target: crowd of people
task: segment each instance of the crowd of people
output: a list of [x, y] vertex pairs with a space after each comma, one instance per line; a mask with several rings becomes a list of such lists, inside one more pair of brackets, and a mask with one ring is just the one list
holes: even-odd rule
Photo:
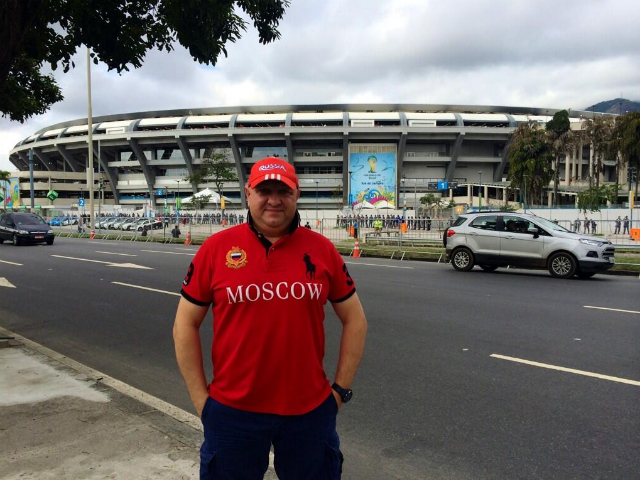
[[[354, 225], [356, 222], [360, 228], [374, 228], [376, 222], [381, 223], [381, 229], [399, 229], [401, 224], [405, 222], [401, 215], [394, 216], [390, 214], [386, 215], [373, 215], [361, 214], [353, 216], [337, 214], [335, 228], [345, 228]], [[432, 227], [432, 218], [428, 215], [420, 215], [416, 217], [412, 216], [408, 216], [406, 220], [408, 230], [423, 230], [430, 231]]]

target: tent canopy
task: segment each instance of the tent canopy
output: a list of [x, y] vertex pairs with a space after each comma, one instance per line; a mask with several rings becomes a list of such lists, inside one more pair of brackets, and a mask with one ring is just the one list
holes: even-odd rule
[[374, 206], [376, 209], [396, 209], [396, 207], [385, 200], [384, 200], [376, 203]]
[[353, 205], [353, 209], [357, 210], [366, 209], [375, 209], [374, 205], [365, 200]]
[[[198, 198], [208, 196], [210, 196], [209, 202], [215, 203], [219, 203], [221, 198], [220, 194], [208, 188], [207, 188], [191, 196], [182, 199], [182, 203], [188, 203], [193, 202], [194, 198]], [[228, 197], [224, 197], [225, 201], [229, 201]]]

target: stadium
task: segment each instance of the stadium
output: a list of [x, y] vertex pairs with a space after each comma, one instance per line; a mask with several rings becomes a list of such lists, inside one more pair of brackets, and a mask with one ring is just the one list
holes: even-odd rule
[[[101, 197], [105, 211], [128, 211], [141, 209], [174, 211], [178, 199], [215, 187], [213, 183], [194, 185], [185, 180], [213, 152], [224, 153], [237, 171], [238, 180], [224, 183], [222, 193], [228, 200], [227, 208], [246, 208], [243, 187], [253, 163], [267, 156], [277, 156], [293, 164], [300, 180], [301, 192], [300, 209], [333, 210], [365, 201], [377, 207], [418, 209], [420, 197], [428, 193], [471, 205], [481, 190], [486, 203], [501, 204], [519, 201], [518, 194], [507, 190], [508, 151], [511, 135], [519, 124], [530, 121], [546, 124], [559, 109], [460, 105], [380, 104], [221, 107], [184, 110], [152, 111], [94, 117], [92, 126], [96, 197]], [[9, 159], [18, 170], [12, 174], [9, 207], [29, 206], [31, 201], [29, 163], [33, 161], [34, 203], [43, 210], [77, 208], [80, 199], [87, 197], [88, 119], [79, 119], [49, 126], [21, 141], [9, 153]], [[589, 145], [585, 144], [563, 159], [560, 168], [560, 204], [573, 205], [577, 191], [586, 186], [593, 155]], [[581, 119], [593, 118], [594, 112], [569, 111], [572, 129], [581, 129]], [[615, 181], [614, 161], [604, 161], [603, 182]], [[53, 202], [46, 194], [53, 190], [59, 195]]]

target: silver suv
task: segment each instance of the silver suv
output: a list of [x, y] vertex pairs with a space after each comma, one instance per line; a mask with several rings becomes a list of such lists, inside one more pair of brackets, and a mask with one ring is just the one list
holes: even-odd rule
[[456, 270], [467, 271], [477, 265], [486, 271], [493, 271], [500, 267], [508, 266], [539, 269], [548, 269], [552, 276], [559, 278], [569, 278], [575, 275], [584, 279], [589, 278], [595, 274], [610, 269], [614, 263], [614, 247], [610, 242], [604, 239], [572, 232], [546, 219], [532, 215], [507, 212], [484, 212], [461, 215], [444, 233], [443, 240], [448, 260]]

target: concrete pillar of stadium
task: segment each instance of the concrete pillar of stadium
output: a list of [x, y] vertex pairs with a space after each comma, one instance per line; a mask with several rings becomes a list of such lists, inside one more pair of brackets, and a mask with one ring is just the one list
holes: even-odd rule
[[508, 201], [508, 189], [505, 187], [502, 188], [503, 194], [503, 204], [506, 205]]
[[[628, 166], [623, 167], [625, 168], [620, 169], [620, 180], [618, 181], [623, 187], [628, 184]], [[622, 153], [618, 152], [617, 156], [620, 157]]]
[[582, 175], [583, 155], [583, 145], [584, 144], [580, 143], [578, 153], [578, 166], [576, 178], [577, 180], [581, 180], [582, 179]]
[[589, 166], [589, 170], [588, 170], [590, 179], [591, 178], [593, 178], [594, 170], [594, 148], [592, 143], [590, 146]]
[[485, 185], [484, 188], [483, 197], [486, 201], [486, 205], [488, 206], [489, 192], [489, 186]]
[[548, 201], [548, 207], [550, 207], [550, 209], [553, 205], [553, 191], [548, 191], [547, 195]]
[[467, 186], [468, 190], [468, 202], [469, 206], [473, 206], [473, 194], [472, 185], [470, 184]]

